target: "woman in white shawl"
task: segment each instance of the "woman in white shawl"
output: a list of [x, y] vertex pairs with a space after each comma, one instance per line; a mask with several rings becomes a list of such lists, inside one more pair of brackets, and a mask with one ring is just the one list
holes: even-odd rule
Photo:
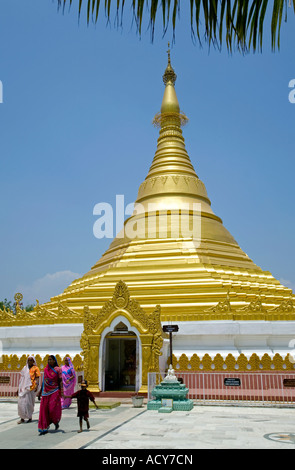
[[22, 369], [18, 392], [18, 412], [20, 419], [17, 424], [25, 423], [25, 419], [29, 420], [26, 422], [31, 422], [34, 410], [36, 393], [38, 389], [39, 383], [40, 371], [33, 356], [29, 356], [27, 360], [26, 366]]

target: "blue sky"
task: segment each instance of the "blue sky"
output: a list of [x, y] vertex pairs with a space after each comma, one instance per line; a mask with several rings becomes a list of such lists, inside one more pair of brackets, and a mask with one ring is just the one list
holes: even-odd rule
[[[0, 105], [0, 170], [1, 174], [0, 239], [0, 298], [12, 299], [16, 292], [23, 291], [25, 304], [38, 300], [42, 302], [59, 293], [75, 278], [87, 272], [109, 246], [111, 240], [95, 238], [93, 234], [93, 207], [100, 202], [115, 203], [116, 194], [124, 194], [126, 205], [135, 201], [139, 186], [145, 178], [155, 153], [158, 133], [151, 123], [154, 116], [160, 109], [164, 88], [162, 77], [167, 61], [167, 42], [173, 40], [170, 29], [163, 39], [159, 22], [153, 44], [145, 27], [140, 40], [126, 6], [123, 30], [107, 25], [103, 13], [97, 25], [86, 25], [85, 16], [78, 23], [76, 7], [69, 13], [57, 12], [57, 2], [50, 0], [12, 0], [0, 3], [0, 77], [3, 87], [3, 101]], [[194, 44], [191, 39], [188, 10], [182, 8], [171, 53], [172, 64], [177, 74], [176, 91], [181, 108], [190, 119], [184, 130], [187, 150], [198, 175], [205, 184], [215, 212], [243, 249], [257, 264], [288, 286], [295, 288], [294, 209], [294, 135], [295, 105], [289, 102], [289, 81], [295, 78], [295, 19], [292, 11], [282, 28], [280, 52], [271, 53], [269, 41], [269, 26], [265, 26], [264, 52], [243, 56], [237, 52], [229, 55], [225, 49], [221, 52]]]

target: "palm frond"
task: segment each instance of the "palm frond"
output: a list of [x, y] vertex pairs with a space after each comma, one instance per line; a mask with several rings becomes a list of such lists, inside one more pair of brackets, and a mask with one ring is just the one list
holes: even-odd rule
[[[287, 22], [288, 10], [295, 12], [295, 0], [274, 0], [270, 2], [266, 0], [190, 0], [190, 26], [193, 39], [198, 38], [200, 44], [206, 43], [220, 49], [225, 41], [228, 51], [232, 52], [234, 46], [243, 52], [251, 50], [262, 50], [266, 18], [272, 17], [269, 25], [272, 49], [280, 48], [280, 36], [283, 13], [285, 12], [284, 18]], [[167, 32], [168, 26], [172, 26], [173, 35], [175, 38], [177, 18], [180, 14], [180, 0], [130, 0], [131, 5], [139, 36], [141, 36], [143, 21], [147, 21], [151, 32], [151, 38], [153, 42], [156, 20], [161, 10], [162, 16], [163, 36]], [[78, 18], [80, 18], [84, 4], [87, 24], [91, 21], [97, 23], [100, 13], [101, 0], [79, 0], [78, 7]], [[122, 25], [123, 19], [123, 11], [126, 6], [126, 0], [105, 0], [104, 7], [106, 17], [110, 22], [113, 6], [116, 10], [117, 25]], [[57, 0], [58, 8], [63, 7], [63, 11], [67, 3], [70, 9], [74, 0]], [[267, 11], [273, 4], [272, 11], [268, 16]]]

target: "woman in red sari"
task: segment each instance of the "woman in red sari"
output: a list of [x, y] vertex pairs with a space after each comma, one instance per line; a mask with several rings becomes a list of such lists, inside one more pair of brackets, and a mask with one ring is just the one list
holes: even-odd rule
[[59, 422], [61, 418], [62, 411], [61, 406], [61, 397], [63, 396], [62, 373], [61, 369], [58, 365], [55, 356], [51, 355], [48, 359], [48, 365], [45, 367], [42, 388], [39, 394], [39, 400], [41, 398], [38, 427], [39, 435], [43, 435], [47, 433], [51, 423], [55, 424], [55, 430], [59, 429]]

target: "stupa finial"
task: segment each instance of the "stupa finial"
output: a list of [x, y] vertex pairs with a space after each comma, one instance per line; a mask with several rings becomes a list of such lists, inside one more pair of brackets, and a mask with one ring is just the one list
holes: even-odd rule
[[168, 58], [168, 64], [164, 73], [163, 77], [163, 81], [165, 85], [166, 86], [169, 82], [173, 84], [173, 87], [177, 78], [177, 76], [172, 66], [171, 66], [170, 47], [170, 42], [168, 42], [168, 52], [167, 50]]
[[168, 64], [164, 73], [163, 77], [163, 81], [165, 85], [165, 89], [161, 107], [161, 111], [154, 117], [153, 124], [158, 127], [164, 127], [164, 123], [167, 128], [167, 124], [171, 125], [171, 120], [173, 121], [173, 125], [178, 127], [182, 126], [186, 124], [188, 120], [184, 113], [181, 113], [175, 89], [175, 83], [177, 76], [171, 64], [170, 48], [170, 44], [168, 41], [168, 48], [167, 52], [168, 56]]
[[168, 58], [168, 66], [170, 64], [171, 66], [170, 51], [170, 42], [168, 42], [168, 52], [167, 50]]

